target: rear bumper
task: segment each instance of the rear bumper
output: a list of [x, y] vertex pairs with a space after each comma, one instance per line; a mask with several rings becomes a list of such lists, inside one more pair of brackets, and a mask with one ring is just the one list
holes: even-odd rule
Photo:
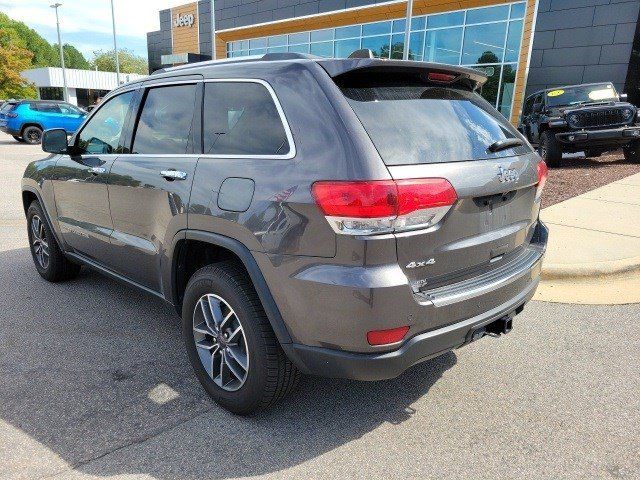
[[[472, 282], [464, 289], [452, 288], [447, 297], [443, 295], [431, 297], [428, 301], [441, 304], [443, 308], [456, 308], [456, 301], [468, 307], [467, 301], [473, 299], [481, 309], [481, 312], [467, 319], [417, 334], [405, 341], [398, 349], [388, 352], [365, 353], [351, 352], [316, 346], [311, 346], [294, 343], [283, 346], [288, 356], [303, 373], [331, 377], [370, 381], [388, 379], [399, 375], [411, 366], [472, 342], [472, 334], [479, 329], [504, 317], [516, 315], [533, 296], [539, 283], [542, 261], [549, 231], [540, 223], [538, 244], [540, 247], [537, 254], [525, 265], [513, 270], [510, 275], [497, 278], [489, 290], [483, 292], [477, 284], [474, 292]], [[508, 300], [486, 310], [482, 306], [487, 298], [491, 300], [493, 292], [505, 296], [508, 291]]]
[[556, 139], [566, 146], [579, 147], [612, 147], [612, 148], [624, 146], [634, 140], [640, 140], [640, 126], [628, 126], [613, 129], [599, 130], [589, 130], [570, 132], [565, 132], [556, 134]]
[[20, 136], [21, 134], [19, 130], [14, 130], [5, 125], [4, 126], [0, 125], [0, 131], [13, 136]]
[[471, 334], [478, 329], [503, 317], [519, 313], [524, 304], [532, 298], [539, 282], [538, 276], [516, 297], [492, 310], [458, 323], [417, 335], [408, 340], [398, 349], [391, 352], [375, 354], [352, 353], [317, 347], [294, 344], [284, 345], [287, 354], [303, 373], [327, 377], [344, 378], [367, 381], [383, 380], [396, 377], [415, 364], [425, 361], [471, 342]]

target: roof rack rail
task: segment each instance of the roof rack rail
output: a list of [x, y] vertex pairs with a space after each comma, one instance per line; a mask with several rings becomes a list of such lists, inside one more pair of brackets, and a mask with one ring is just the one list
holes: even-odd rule
[[303, 59], [314, 60], [323, 58], [314, 55], [301, 53], [287, 52], [281, 53], [269, 53], [262, 55], [258, 55], [220, 59], [216, 60], [208, 60], [180, 65], [172, 67], [166, 67], [154, 71], [151, 75], [154, 75], [169, 72], [189, 69], [211, 65], [240, 63], [252, 61], [277, 61]]

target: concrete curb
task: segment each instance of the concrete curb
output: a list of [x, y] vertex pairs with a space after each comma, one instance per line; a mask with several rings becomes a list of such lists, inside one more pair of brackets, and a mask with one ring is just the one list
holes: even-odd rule
[[640, 257], [631, 257], [624, 259], [592, 263], [556, 264], [543, 263], [541, 276], [542, 280], [562, 280], [612, 276], [635, 273], [640, 273]]

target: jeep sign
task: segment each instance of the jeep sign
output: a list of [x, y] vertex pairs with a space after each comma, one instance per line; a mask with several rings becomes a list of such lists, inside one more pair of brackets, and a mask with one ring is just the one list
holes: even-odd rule
[[174, 26], [176, 27], [180, 27], [185, 26], [190, 27], [193, 25], [194, 21], [194, 15], [190, 13], [191, 14], [176, 14], [176, 16], [174, 22]]

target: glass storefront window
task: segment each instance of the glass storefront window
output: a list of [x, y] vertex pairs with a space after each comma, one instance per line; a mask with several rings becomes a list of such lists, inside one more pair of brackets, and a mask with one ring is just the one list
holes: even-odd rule
[[500, 98], [498, 106], [498, 110], [507, 118], [509, 118], [513, 101], [515, 80], [517, 68], [517, 64], [508, 64], [503, 66], [502, 77], [500, 88]]
[[464, 24], [464, 11], [459, 11], [455, 12], [440, 14], [430, 15], [427, 20], [427, 28], [437, 28], [454, 26], [458, 26]]
[[288, 39], [289, 43], [289, 45], [296, 44], [309, 43], [309, 32], [304, 32], [302, 33], [290, 34]]
[[391, 21], [386, 21], [382, 22], [378, 22], [362, 25], [362, 36], [369, 36], [382, 35], [391, 33]]
[[513, 21], [509, 23], [507, 38], [506, 49], [505, 53], [504, 62], [512, 62], [518, 60], [523, 26], [523, 20]]
[[[481, 94], [507, 117], [510, 113], [517, 63], [520, 53], [524, 17], [526, 9], [525, 1], [516, 3], [416, 16], [411, 19], [409, 54], [410, 60], [470, 66], [484, 70], [490, 77]], [[317, 30], [232, 42], [227, 43], [228, 56], [235, 57], [250, 55], [259, 55], [269, 52], [283, 52], [308, 53], [323, 57], [345, 58], [360, 48], [369, 48], [376, 57], [398, 59], [403, 58], [405, 19], [396, 19]]]
[[451, 28], [449, 29], [443, 29], [427, 31], [423, 59], [430, 62], [454, 64], [459, 64], [463, 30], [462, 28]]
[[342, 39], [360, 37], [361, 35], [361, 25], [355, 26], [341, 27], [335, 29], [335, 39]]
[[298, 53], [309, 53], [309, 49], [310, 45], [307, 43], [308, 44], [291, 45], [287, 48], [289, 52]]
[[466, 23], [469, 24], [489, 22], [505, 20], [509, 17], [509, 8], [508, 4], [503, 6], [499, 6], [471, 9], [467, 10]]
[[265, 38], [256, 38], [258, 39], [253, 39], [249, 40], [249, 48], [252, 49], [263, 48], [267, 46], [267, 39]]
[[329, 57], [327, 58], [333, 57], [333, 42], [321, 42], [319, 43], [312, 43], [310, 46], [310, 53], [322, 57]]
[[274, 36], [268, 37], [268, 43], [270, 47], [277, 46], [286, 46], [287, 42], [287, 35], [277, 35], [279, 36]]
[[506, 22], [470, 26], [466, 26], [462, 58], [461, 64], [469, 65], [487, 63], [498, 63], [502, 62], [504, 51], [504, 44], [506, 32]]
[[333, 40], [334, 36], [334, 29], [325, 29], [323, 30], [318, 30], [310, 32], [310, 42], [318, 42], [322, 41]]
[[355, 51], [360, 49], [360, 38], [356, 38], [352, 39], [335, 41], [335, 58], [346, 58]]
[[380, 58], [390, 58], [390, 35], [382, 35], [384, 36], [367, 37], [363, 38], [361, 48], [366, 49], [370, 49], [373, 53], [375, 57]]
[[516, 3], [518, 4], [513, 4], [511, 7], [511, 11], [510, 18], [513, 19], [523, 18], [525, 13], [525, 3]]

